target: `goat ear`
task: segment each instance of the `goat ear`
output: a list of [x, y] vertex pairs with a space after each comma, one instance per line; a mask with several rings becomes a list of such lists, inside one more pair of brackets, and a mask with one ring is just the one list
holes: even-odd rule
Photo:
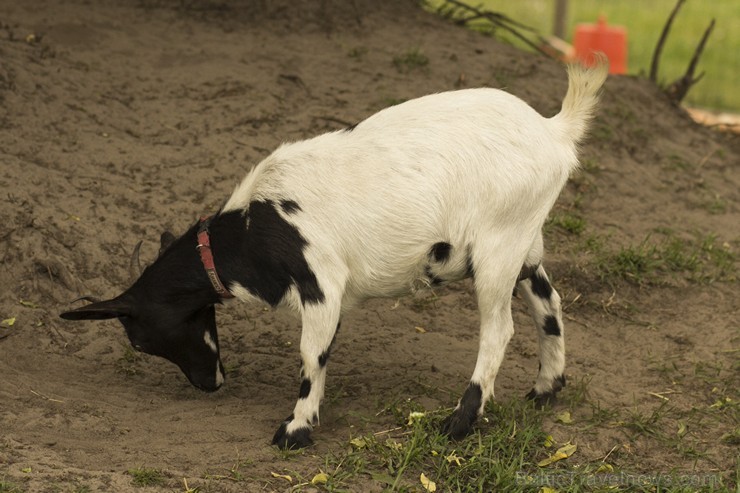
[[126, 303], [117, 298], [115, 299], [97, 302], [69, 311], [61, 313], [59, 317], [69, 320], [99, 320], [110, 319], [130, 315], [131, 311], [130, 306]]
[[161, 256], [164, 251], [167, 250], [176, 239], [176, 238], [170, 231], [166, 231], [161, 234], [160, 239], [160, 243], [159, 256]]

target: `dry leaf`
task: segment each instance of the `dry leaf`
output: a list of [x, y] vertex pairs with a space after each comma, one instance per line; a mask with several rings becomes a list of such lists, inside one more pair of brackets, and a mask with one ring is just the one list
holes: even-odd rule
[[415, 329], [417, 333], [421, 333], [422, 334], [428, 332], [423, 327], [417, 326], [416, 325]]
[[328, 480], [328, 476], [325, 472], [320, 472], [313, 477], [311, 481], [311, 484], [315, 485], [320, 484], [326, 484]]
[[292, 483], [292, 478], [290, 475], [286, 475], [280, 474], [274, 472], [270, 472], [273, 477], [287, 480], [287, 481]]
[[436, 483], [427, 478], [424, 473], [421, 473], [420, 477], [420, 481], [425, 490], [429, 492], [435, 492], [436, 490]]
[[551, 436], [553, 435], [547, 435], [544, 442], [544, 447], [548, 448], [552, 447], [554, 443], [554, 438]]
[[558, 493], [557, 490], [554, 489], [550, 487], [544, 486], [539, 490], [539, 493]]
[[0, 321], [0, 325], [4, 325], [8, 327], [10, 327], [14, 325], [16, 321], [16, 317], [10, 317], [10, 318]]
[[455, 455], [454, 451], [449, 455], [444, 458], [451, 464], [453, 461], [457, 466], [461, 466], [461, 460], [465, 459], [456, 455]]
[[544, 467], [569, 457], [577, 450], [577, 446], [573, 444], [567, 444], [557, 450], [554, 454], [538, 463], [538, 467]]
[[564, 411], [556, 416], [556, 420], [561, 422], [565, 424], [572, 424], [573, 420], [569, 411]]

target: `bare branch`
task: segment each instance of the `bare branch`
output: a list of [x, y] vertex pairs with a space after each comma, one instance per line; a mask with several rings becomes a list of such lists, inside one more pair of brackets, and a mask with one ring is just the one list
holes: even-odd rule
[[650, 80], [657, 83], [657, 75], [659, 62], [663, 47], [675, 17], [680, 9], [685, 0], [678, 0], [675, 6], [666, 22], [653, 54], [650, 72]]

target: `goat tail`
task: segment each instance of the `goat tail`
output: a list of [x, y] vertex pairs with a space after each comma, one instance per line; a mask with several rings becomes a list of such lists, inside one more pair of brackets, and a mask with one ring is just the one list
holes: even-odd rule
[[569, 83], [566, 95], [563, 101], [561, 111], [553, 118], [553, 122], [561, 128], [565, 138], [576, 144], [584, 138], [593, 115], [599, 96], [599, 92], [607, 77], [609, 68], [608, 60], [603, 54], [599, 53], [595, 55], [595, 65], [587, 68], [579, 63], [568, 64], [568, 75]]

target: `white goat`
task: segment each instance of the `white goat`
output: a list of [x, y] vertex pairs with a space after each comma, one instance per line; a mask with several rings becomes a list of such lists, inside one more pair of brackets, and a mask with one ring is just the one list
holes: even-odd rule
[[[396, 297], [427, 286], [473, 276], [481, 318], [479, 355], [470, 383], [444, 428], [453, 438], [466, 435], [494, 392], [494, 381], [512, 332], [511, 293], [516, 286], [529, 305], [539, 333], [540, 371], [529, 397], [541, 403], [554, 396], [564, 384], [564, 348], [560, 301], [540, 264], [543, 254], [542, 225], [570, 174], [578, 167], [577, 144], [584, 136], [608, 68], [603, 61], [593, 69], [569, 66], [569, 85], [560, 114], [546, 119], [517, 97], [496, 89], [469, 89], [426, 96], [380, 111], [352, 128], [281, 146], [251, 171], [216, 215], [196, 225], [167, 248], [130, 289], [115, 299], [97, 303], [62, 314], [69, 319], [121, 317], [134, 347], [175, 361], [196, 386], [215, 391], [223, 380], [212, 305], [224, 297], [258, 298], [273, 305], [285, 304], [300, 312], [303, 325], [300, 349], [303, 364], [300, 394], [292, 415], [281, 424], [272, 441], [283, 448], [311, 444], [310, 431], [318, 421], [330, 348], [343, 313], [364, 299], [376, 297]], [[193, 251], [197, 242], [205, 269]], [[157, 315], [167, 303], [167, 320]], [[174, 353], [172, 346], [187, 348]]]

